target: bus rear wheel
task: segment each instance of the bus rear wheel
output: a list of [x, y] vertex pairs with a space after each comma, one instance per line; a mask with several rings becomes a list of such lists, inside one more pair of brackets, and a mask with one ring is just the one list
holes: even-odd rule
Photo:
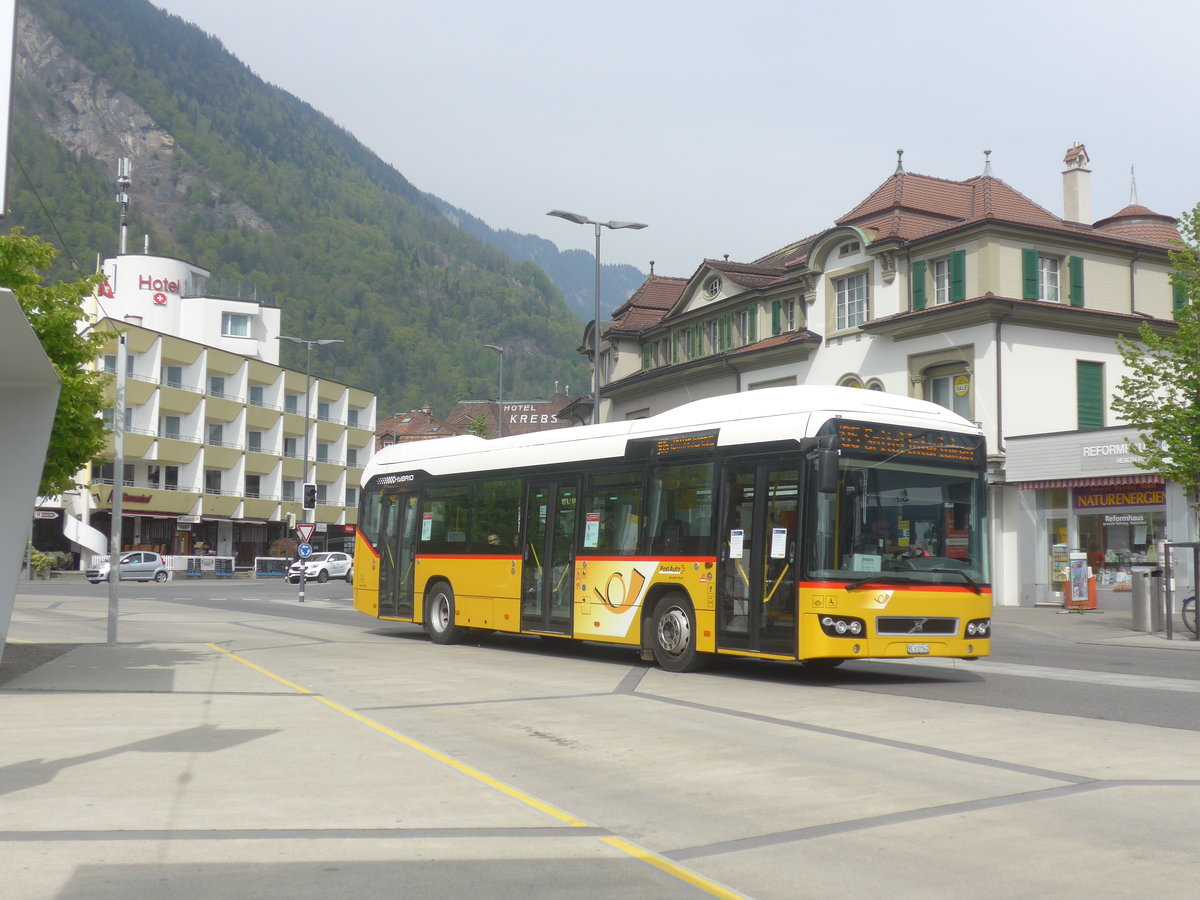
[[455, 604], [453, 591], [447, 582], [435, 582], [426, 594], [425, 607], [425, 628], [433, 643], [442, 644], [451, 644], [460, 641], [464, 632], [455, 623]]
[[651, 622], [651, 644], [655, 659], [663, 669], [673, 672], [691, 672], [702, 668], [707, 661], [707, 657], [696, 651], [696, 621], [693, 605], [685, 595], [675, 593], [663, 596], [656, 604]]

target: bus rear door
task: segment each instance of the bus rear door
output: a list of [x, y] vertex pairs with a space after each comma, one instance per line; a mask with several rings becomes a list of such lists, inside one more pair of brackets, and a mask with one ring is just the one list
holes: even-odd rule
[[799, 504], [799, 465], [773, 460], [758, 461], [732, 459], [726, 462], [722, 473], [724, 504], [719, 545], [719, 584], [717, 648], [795, 656], [797, 649], [797, 556]]
[[521, 630], [539, 633], [571, 635], [574, 589], [574, 547], [579, 490], [578, 479], [561, 480], [530, 483], [527, 494], [522, 576]]

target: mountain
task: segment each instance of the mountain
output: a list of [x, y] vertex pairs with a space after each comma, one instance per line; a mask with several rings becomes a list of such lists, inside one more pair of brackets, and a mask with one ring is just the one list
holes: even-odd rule
[[[568, 306], [584, 322], [589, 322], [594, 318], [595, 302], [595, 258], [592, 253], [580, 250], [561, 251], [550, 241], [535, 235], [521, 234], [508, 230], [497, 231], [478, 218], [427, 193], [426, 198], [452, 223], [505, 253], [511, 260], [532, 262], [544, 271], [565, 296]], [[601, 317], [607, 317], [636, 291], [646, 279], [646, 275], [633, 265], [601, 263]]]
[[[381, 414], [429, 404], [438, 409], [496, 395], [496, 357], [479, 349], [484, 342], [506, 347], [504, 397], [549, 397], [556, 385], [587, 384], [587, 366], [576, 350], [593, 303], [593, 258], [579, 250], [559, 254], [548, 240], [493, 230], [469, 214], [421, 191], [329, 118], [276, 86], [264, 83], [211, 36], [142, 0], [22, 0], [18, 17], [7, 227], [21, 226], [64, 250], [52, 277], [94, 271], [96, 257], [114, 255], [117, 248], [116, 159], [133, 160], [129, 250], [140, 253], [144, 233], [153, 253], [189, 259], [223, 279], [247, 280], [281, 306], [285, 333], [345, 339], [345, 344], [313, 361], [315, 373], [379, 393]], [[634, 267], [604, 266], [604, 314], [619, 305], [642, 280]], [[566, 272], [572, 307], [546, 272]], [[288, 346], [283, 363], [302, 367], [301, 355]]]

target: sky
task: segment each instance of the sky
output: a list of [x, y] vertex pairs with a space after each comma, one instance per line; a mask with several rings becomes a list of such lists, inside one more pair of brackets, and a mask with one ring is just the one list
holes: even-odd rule
[[1138, 203], [1174, 217], [1200, 203], [1200, 121], [1192, 102], [1200, 5], [1190, 0], [1097, 0], [1087, 3], [949, 0], [806, 2], [802, 0], [425, 0], [150, 0], [215, 36], [257, 75], [316, 107], [416, 185], [500, 229], [540, 235], [562, 248], [594, 249], [594, 229], [545, 215], [556, 208], [597, 220], [646, 222], [644, 230], [603, 230], [601, 261], [627, 263], [661, 275], [690, 276], [705, 257], [749, 261], [831, 226], [894, 173], [899, 148], [907, 171], [955, 181], [983, 174], [984, 150], [990, 150], [993, 175], [1061, 217], [1063, 156], [1074, 142], [1084, 143], [1091, 160], [1094, 220], [1110, 216], [1130, 203], [1132, 170]]

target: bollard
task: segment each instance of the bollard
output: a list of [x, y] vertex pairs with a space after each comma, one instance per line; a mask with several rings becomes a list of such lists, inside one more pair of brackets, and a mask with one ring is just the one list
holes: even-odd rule
[[1161, 615], [1157, 595], [1159, 570], [1144, 569], [1140, 571], [1136, 569], [1132, 573], [1132, 589], [1131, 593], [1132, 613], [1132, 629], [1136, 631], [1150, 633], [1161, 629]]

